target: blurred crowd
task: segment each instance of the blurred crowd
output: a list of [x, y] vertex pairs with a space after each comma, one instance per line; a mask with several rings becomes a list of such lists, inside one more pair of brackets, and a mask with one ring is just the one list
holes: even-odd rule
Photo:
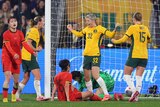
[[[45, 0], [0, 0], [0, 42], [2, 42], [2, 35], [4, 31], [8, 28], [7, 23], [8, 25], [8, 18], [11, 16], [15, 16], [18, 20], [18, 27], [24, 34], [25, 35], [28, 30], [30, 26], [30, 19], [32, 19], [36, 16], [40, 16], [44, 17], [45, 13]], [[0, 44], [1, 46], [2, 44], [2, 43]]]

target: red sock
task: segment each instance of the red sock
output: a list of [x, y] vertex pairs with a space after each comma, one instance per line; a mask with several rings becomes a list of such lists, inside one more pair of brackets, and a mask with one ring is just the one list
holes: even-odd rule
[[18, 88], [13, 87], [13, 89], [12, 94], [16, 94], [16, 93], [18, 89]]
[[94, 94], [92, 95], [94, 96], [90, 97], [90, 100], [95, 101], [101, 101], [103, 99], [98, 96]]
[[3, 98], [8, 98], [8, 88], [3, 88]]

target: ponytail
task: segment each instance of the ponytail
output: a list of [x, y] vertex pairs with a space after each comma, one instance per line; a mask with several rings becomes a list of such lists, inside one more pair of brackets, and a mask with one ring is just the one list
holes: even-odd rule
[[38, 24], [38, 22], [42, 21], [42, 20], [41, 16], [36, 16], [35, 18], [30, 20], [31, 21], [31, 25], [29, 26], [33, 27], [33, 26]]

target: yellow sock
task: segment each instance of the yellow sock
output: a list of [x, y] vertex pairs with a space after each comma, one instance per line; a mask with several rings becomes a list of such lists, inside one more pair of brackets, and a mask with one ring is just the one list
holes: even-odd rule
[[12, 102], [16, 102], [16, 94], [12, 94], [11, 101]]
[[8, 102], [8, 98], [3, 98], [3, 102], [6, 103]]

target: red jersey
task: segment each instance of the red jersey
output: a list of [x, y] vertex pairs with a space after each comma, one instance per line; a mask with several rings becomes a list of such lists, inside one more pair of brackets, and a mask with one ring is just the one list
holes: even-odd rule
[[[21, 60], [21, 44], [23, 40], [24, 42], [24, 34], [19, 30], [15, 31], [17, 32], [12, 32], [9, 30], [8, 30], [4, 32], [3, 37], [3, 41], [9, 41], [11, 45], [11, 48], [20, 56], [19, 60]], [[13, 59], [13, 57], [12, 56], [5, 46], [3, 46], [2, 49], [2, 62], [4, 58], [5, 60], [6, 57], [11, 59], [12, 61]]]
[[72, 80], [72, 76], [71, 73], [67, 72], [61, 72], [57, 74], [54, 79], [54, 84], [56, 85], [58, 92], [58, 100], [61, 101], [67, 101], [67, 100], [64, 87], [66, 82], [68, 82], [66, 81], [70, 82], [69, 91], [69, 97], [70, 101], [79, 101], [82, 97], [82, 93], [75, 88], [73, 89], [72, 85], [71, 84]]
[[[66, 82], [67, 82], [67, 81], [71, 83], [72, 81], [72, 77], [71, 73], [67, 72], [61, 72], [57, 74], [54, 79], [54, 84], [55, 82], [58, 92], [58, 100], [61, 101], [67, 101], [64, 87]], [[73, 98], [73, 94], [76, 89], [72, 90], [71, 87], [72, 87], [70, 83], [69, 90], [69, 97], [70, 101], [71, 101], [75, 100]]]

